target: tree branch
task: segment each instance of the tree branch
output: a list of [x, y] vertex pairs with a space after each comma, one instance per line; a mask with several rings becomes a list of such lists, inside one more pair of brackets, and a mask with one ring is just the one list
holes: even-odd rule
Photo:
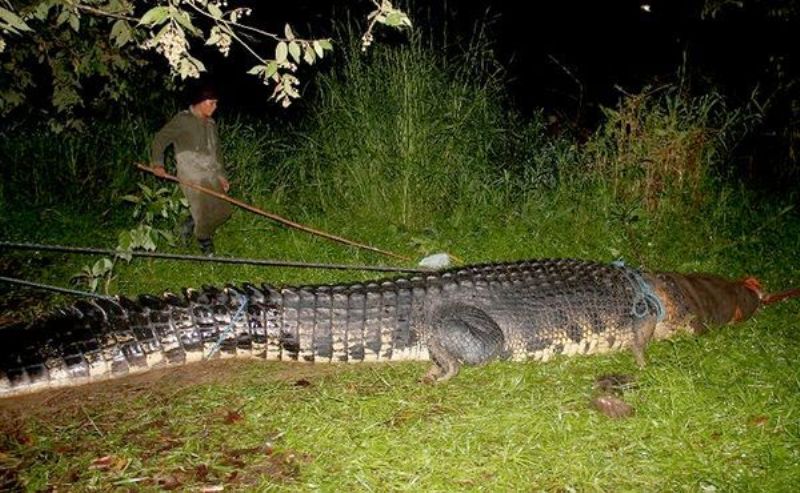
[[221, 23], [227, 26], [230, 32], [234, 30], [229, 27], [232, 25], [236, 27], [254, 32], [270, 38], [276, 41], [283, 41], [284, 39], [275, 34], [244, 24], [227, 20], [223, 18], [217, 18], [211, 15], [207, 12], [197, 7], [194, 1], [191, 1], [186, 3], [196, 12], [212, 20], [217, 24]]
[[77, 10], [83, 11], [94, 15], [129, 21], [132, 22], [138, 22], [139, 19], [137, 18], [116, 13], [104, 11], [104, 10], [78, 3], [73, 3], [72, 6]]

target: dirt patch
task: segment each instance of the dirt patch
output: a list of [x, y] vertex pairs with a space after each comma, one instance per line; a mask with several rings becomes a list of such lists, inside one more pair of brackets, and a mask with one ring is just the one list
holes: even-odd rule
[[120, 399], [134, 399], [144, 394], [156, 399], [175, 395], [185, 390], [196, 386], [229, 382], [239, 378], [243, 373], [263, 381], [280, 381], [290, 383], [301, 388], [311, 386], [311, 382], [334, 372], [342, 365], [297, 363], [293, 362], [267, 362], [259, 360], [235, 359], [219, 359], [148, 371], [116, 379], [57, 389], [47, 389], [31, 394], [0, 399], [0, 418], [5, 414], [23, 411], [26, 415], [45, 414], [50, 416], [63, 410], [90, 405], [100, 405], [104, 402], [119, 403]]
[[[314, 392], [324, 377], [345, 367], [341, 365], [313, 364], [228, 359], [203, 362], [151, 371], [114, 380], [46, 391], [0, 400], [0, 491], [14, 490], [28, 479], [32, 466], [48, 464], [49, 484], [52, 488], [71, 490], [87, 481], [99, 481], [107, 487], [153, 488], [163, 491], [248, 491], [262, 482], [289, 483], [299, 480], [304, 466], [314, 460], [309, 453], [288, 448], [282, 441], [283, 431], [263, 426], [253, 428], [247, 407], [249, 400], [214, 391], [213, 396], [224, 396], [220, 400], [210, 399], [210, 405], [191, 407], [192, 392], [204, 393], [202, 386], [215, 384], [245, 386], [279, 383], [300, 393]], [[176, 415], [173, 400], [190, 399], [182, 402], [192, 415]], [[255, 432], [262, 442], [255, 447], [242, 447], [241, 443]]]
[[269, 446], [223, 452], [220, 465], [201, 464], [189, 469], [183, 468], [160, 473], [152, 477], [144, 478], [140, 484], [154, 486], [163, 491], [177, 490], [182, 491], [249, 491], [265, 479], [273, 483], [290, 483], [300, 479], [302, 466], [311, 462], [311, 456], [290, 450], [275, 451]]
[[22, 482], [19, 477], [19, 460], [8, 454], [0, 452], [0, 491], [9, 492], [24, 491], [24, 487]]
[[224, 455], [224, 461], [228, 466], [233, 467], [233, 471], [225, 478], [227, 483], [246, 485], [256, 485], [261, 477], [267, 477], [274, 481], [283, 482], [293, 481], [299, 478], [301, 466], [311, 462], [311, 456], [290, 450], [275, 451], [270, 444], [266, 446], [226, 451]]

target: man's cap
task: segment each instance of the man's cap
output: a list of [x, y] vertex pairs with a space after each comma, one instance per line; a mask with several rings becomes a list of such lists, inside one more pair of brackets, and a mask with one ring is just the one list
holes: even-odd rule
[[216, 90], [212, 85], [208, 84], [204, 84], [190, 90], [190, 104], [193, 105], [198, 104], [205, 100], [218, 100], [218, 94]]

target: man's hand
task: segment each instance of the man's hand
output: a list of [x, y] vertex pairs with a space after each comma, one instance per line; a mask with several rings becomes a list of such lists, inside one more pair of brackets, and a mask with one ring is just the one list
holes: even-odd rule
[[230, 187], [229, 181], [224, 177], [223, 176], [219, 176], [219, 180], [220, 184], [221, 185], [224, 192], [226, 193], [229, 191]]
[[166, 176], [166, 172], [164, 166], [155, 165], [152, 168], [153, 173], [157, 176], [162, 177]]

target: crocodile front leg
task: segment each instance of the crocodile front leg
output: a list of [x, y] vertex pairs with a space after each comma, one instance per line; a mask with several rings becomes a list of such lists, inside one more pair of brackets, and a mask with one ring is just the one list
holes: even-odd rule
[[442, 382], [450, 379], [458, 373], [462, 364], [476, 365], [485, 363], [499, 357], [502, 353], [504, 345], [504, 337], [502, 331], [496, 322], [482, 310], [470, 305], [458, 304], [449, 304], [437, 308], [432, 315], [430, 336], [428, 340], [428, 351], [434, 364], [422, 380], [427, 383]]
[[636, 320], [633, 322], [633, 337], [631, 343], [631, 347], [636, 363], [640, 368], [644, 368], [646, 364], [645, 350], [648, 344], [653, 337], [658, 319], [654, 316], [647, 316]]

